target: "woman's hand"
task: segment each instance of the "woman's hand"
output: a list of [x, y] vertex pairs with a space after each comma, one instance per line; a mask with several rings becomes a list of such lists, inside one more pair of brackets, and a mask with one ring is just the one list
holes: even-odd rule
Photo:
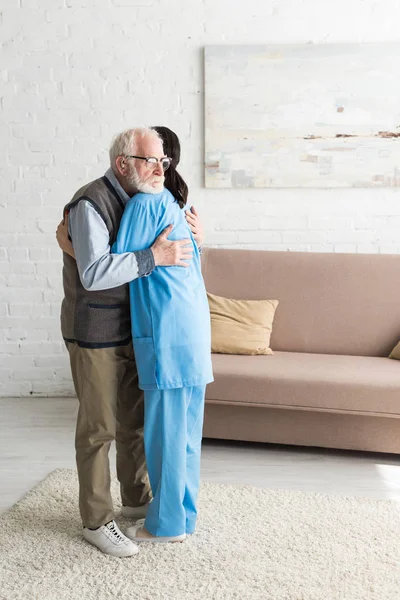
[[57, 242], [62, 251], [68, 254], [75, 259], [75, 255], [73, 247], [71, 242], [68, 236], [68, 215], [66, 215], [65, 219], [59, 223], [56, 232], [56, 236]]
[[187, 221], [193, 234], [193, 236], [197, 244], [198, 248], [199, 248], [204, 244], [204, 240], [205, 236], [203, 227], [198, 214], [198, 213], [193, 205], [191, 208], [192, 209], [185, 212]]

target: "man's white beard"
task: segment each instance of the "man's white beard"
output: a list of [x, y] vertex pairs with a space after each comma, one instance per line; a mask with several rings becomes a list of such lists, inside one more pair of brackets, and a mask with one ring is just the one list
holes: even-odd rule
[[140, 192], [153, 194], [157, 194], [162, 192], [164, 188], [164, 178], [161, 178], [161, 181], [155, 186], [150, 185], [152, 184], [146, 183], [139, 183], [137, 186], [138, 191]]
[[[151, 178], [150, 182], [143, 182], [140, 178], [135, 168], [134, 167], [130, 176], [130, 183], [140, 192], [144, 193], [157, 194], [163, 191], [164, 187], [165, 176], [155, 176]], [[158, 184], [155, 186], [151, 185], [155, 182]]]

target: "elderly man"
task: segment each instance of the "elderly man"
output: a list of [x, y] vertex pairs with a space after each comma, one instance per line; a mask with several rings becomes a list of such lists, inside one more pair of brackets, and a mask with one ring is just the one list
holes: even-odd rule
[[[105, 175], [81, 188], [65, 207], [64, 212], [69, 218], [68, 228], [76, 258], [64, 252], [63, 282], [65, 295], [61, 311], [62, 333], [68, 349], [73, 379], [79, 405], [76, 433], [76, 457], [79, 482], [79, 502], [84, 538], [105, 553], [115, 556], [131, 556], [138, 551], [137, 546], [122, 533], [115, 522], [110, 489], [109, 446], [115, 438], [117, 449], [117, 473], [120, 484], [124, 516], [135, 518], [145, 517], [151, 494], [144, 455], [143, 438], [144, 413], [142, 392], [139, 388], [131, 337], [128, 282], [151, 273], [155, 267], [180, 266], [184, 269], [192, 257], [188, 240], [168, 241], [171, 226], [163, 232], [149, 249], [121, 254], [111, 254], [110, 249], [115, 240], [125, 204], [139, 190], [157, 194], [164, 181], [164, 171], [170, 164], [164, 153], [161, 140], [155, 131], [144, 128], [125, 131], [116, 137], [110, 149], [110, 168]], [[191, 215], [188, 220], [199, 237], [202, 233], [198, 219]]]

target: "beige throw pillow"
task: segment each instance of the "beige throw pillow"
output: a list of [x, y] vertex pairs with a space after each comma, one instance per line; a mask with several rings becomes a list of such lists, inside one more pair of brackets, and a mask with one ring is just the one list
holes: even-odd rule
[[270, 339], [275, 311], [279, 300], [233, 300], [207, 293], [211, 317], [212, 345], [212, 352], [216, 353], [231, 354], [261, 355], [274, 354], [269, 347]]
[[399, 342], [392, 351], [389, 356], [389, 358], [396, 359], [400, 360], [400, 342]]

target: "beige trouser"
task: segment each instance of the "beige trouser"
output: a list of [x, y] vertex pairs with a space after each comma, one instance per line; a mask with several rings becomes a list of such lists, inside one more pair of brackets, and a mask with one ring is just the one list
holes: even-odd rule
[[79, 507], [84, 526], [94, 528], [101, 526], [114, 518], [113, 506], [110, 490], [110, 470], [108, 454], [111, 442], [116, 439], [117, 461], [117, 474], [120, 484], [122, 503], [127, 506], [139, 506], [148, 502], [151, 495], [144, 453], [143, 431], [144, 423], [144, 394], [138, 387], [138, 377], [132, 344], [110, 348], [90, 349], [80, 347], [75, 343], [67, 343], [73, 379], [79, 405], [75, 442], [77, 467], [79, 480]]

